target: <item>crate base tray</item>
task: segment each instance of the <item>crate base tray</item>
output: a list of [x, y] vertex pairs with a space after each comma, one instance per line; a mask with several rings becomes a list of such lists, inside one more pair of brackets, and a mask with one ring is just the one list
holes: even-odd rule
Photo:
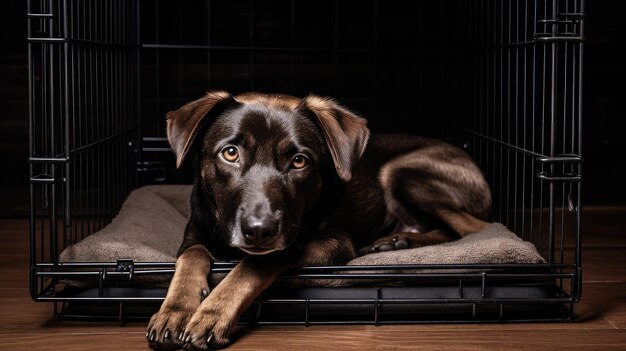
[[[265, 292], [259, 302], [254, 303], [242, 316], [241, 323], [268, 324], [373, 324], [499, 322], [533, 322], [566, 321], [572, 318], [571, 304], [555, 284], [532, 284], [528, 285], [500, 285], [487, 288], [484, 297], [480, 286], [422, 286], [400, 287], [352, 287], [330, 288], [326, 287], [272, 288]], [[121, 321], [144, 320], [157, 311], [166, 292], [164, 288], [109, 287], [104, 289], [102, 298], [97, 288], [70, 288], [58, 293], [51, 299], [64, 301], [57, 315], [61, 318], [98, 319], [116, 319]]]

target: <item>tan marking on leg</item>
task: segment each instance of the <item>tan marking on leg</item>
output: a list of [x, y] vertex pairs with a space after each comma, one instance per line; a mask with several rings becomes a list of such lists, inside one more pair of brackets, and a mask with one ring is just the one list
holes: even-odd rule
[[[255, 264], [251, 258], [247, 257], [236, 266], [214, 289], [206, 300], [205, 299], [186, 325], [184, 335], [182, 339], [193, 347], [204, 350], [210, 346], [221, 347], [230, 343], [229, 337], [232, 333], [241, 314], [248, 308], [261, 292], [271, 285], [279, 274], [287, 268], [276, 266], [262, 266]], [[212, 333], [211, 345], [207, 345], [207, 340]]]
[[425, 233], [405, 232], [392, 234], [391, 237], [401, 235], [405, 236], [405, 238], [410, 240], [410, 248], [420, 247], [425, 246], [434, 245], [451, 241], [458, 239], [458, 236], [451, 234], [443, 230], [433, 230]]
[[469, 234], [475, 233], [485, 228], [489, 223], [479, 219], [466, 212], [457, 212], [446, 210], [438, 210], [437, 213], [438, 217], [446, 224], [458, 233], [462, 237], [463, 237]]
[[[355, 256], [350, 240], [341, 240], [348, 235], [340, 231], [326, 230], [326, 233], [322, 234], [314, 241], [305, 244], [301, 257], [296, 260], [271, 264], [264, 262], [262, 257], [247, 257], [238, 264], [213, 290], [207, 299], [203, 301], [186, 326], [184, 339], [193, 347], [199, 349], [206, 349], [210, 346], [217, 347], [223, 347], [230, 342], [229, 337], [233, 332], [240, 315], [251, 305], [260, 294], [274, 282], [278, 275], [285, 271], [299, 266], [315, 264], [321, 265], [346, 261]], [[211, 345], [207, 345], [207, 339], [211, 336]]]
[[324, 238], [309, 242], [305, 244], [302, 250], [302, 255], [299, 260], [297, 266], [310, 266], [333, 265], [342, 265], [346, 263], [357, 256], [351, 238], [342, 230], [336, 230], [328, 229]]
[[147, 336], [150, 342], [151, 346], [160, 348], [174, 346], [177, 342], [177, 337], [181, 334], [189, 320], [202, 301], [204, 293], [208, 294], [209, 290], [207, 279], [210, 269], [211, 257], [207, 249], [201, 245], [194, 245], [185, 250], [176, 261], [175, 272], [170, 284], [166, 297], [159, 311], [152, 316], [148, 327]]

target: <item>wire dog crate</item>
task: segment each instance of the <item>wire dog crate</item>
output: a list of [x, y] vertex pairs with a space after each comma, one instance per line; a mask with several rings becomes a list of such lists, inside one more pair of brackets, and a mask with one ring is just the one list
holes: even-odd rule
[[[574, 303], [581, 298], [582, 83], [584, 0], [502, 0], [426, 1], [392, 4], [380, 1], [309, 1], [111, 0], [92, 2], [65, 0], [28, 0], [28, 24], [30, 132], [30, 294], [35, 301], [53, 301], [55, 315], [125, 319], [149, 316], [162, 301], [166, 290], [110, 286], [110, 277], [132, 278], [139, 275], [173, 273], [174, 263], [120, 261], [110, 262], [59, 263], [60, 251], [108, 224], [129, 192], [142, 184], [189, 181], [188, 174], [173, 172], [173, 159], [164, 134], [164, 114], [212, 89], [226, 89], [235, 93], [253, 90], [287, 93], [302, 97], [310, 92], [332, 96], [367, 117], [374, 131], [400, 130], [444, 137], [466, 148], [485, 173], [493, 191], [493, 218], [536, 246], [547, 264], [507, 264], [347, 267], [305, 267], [283, 275], [295, 279], [360, 278], [384, 281], [396, 277], [413, 283], [403, 287], [379, 286], [268, 291], [243, 318], [260, 323], [389, 323], [503, 321], [559, 321], [572, 319]], [[99, 283], [92, 288], [72, 289], [61, 287], [62, 278], [93, 277]], [[216, 263], [213, 272], [228, 272], [234, 263]], [[429, 273], [415, 273], [415, 269], [427, 269]]]

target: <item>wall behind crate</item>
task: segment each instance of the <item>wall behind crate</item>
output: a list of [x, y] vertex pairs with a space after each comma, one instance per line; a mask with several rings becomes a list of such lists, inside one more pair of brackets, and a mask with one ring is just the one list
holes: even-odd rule
[[[451, 106], [461, 105], [450, 100], [460, 95], [451, 92], [460, 86], [448, 83], [471, 65], [469, 61], [456, 72], [446, 69], [446, 61], [459, 56], [462, 49], [459, 36], [451, 33], [457, 30], [461, 14], [458, 6], [440, 2], [402, 2], [391, 5], [378, 1], [290, 1], [190, 1], [163, 0], [159, 1], [141, 1], [141, 22], [142, 110], [141, 133], [144, 137], [165, 137], [165, 113], [201, 96], [209, 89], [223, 89], [235, 94], [248, 91], [277, 92], [303, 97], [310, 93], [333, 97], [352, 110], [368, 118], [370, 129], [379, 132], [403, 132], [432, 136], [448, 136], [447, 124], [440, 116]], [[165, 162], [166, 168], [147, 167], [141, 178], [146, 184], [171, 173], [172, 159], [169, 154], [160, 154], [151, 140], [149, 150], [141, 155], [147, 166]], [[180, 181], [175, 177], [170, 177], [169, 181]]]
[[1, 1], [0, 6], [0, 70], [0, 218], [17, 216], [24, 217], [28, 215], [28, 106], [28, 80], [26, 33], [26, 1]]
[[[278, 92], [301, 96], [311, 93], [333, 97], [370, 119], [370, 127], [380, 131], [405, 130], [438, 135], [442, 121], [434, 117], [440, 115], [444, 101], [442, 76], [451, 73], [443, 72], [446, 53], [455, 46], [443, 32], [442, 5], [438, 2], [414, 2], [385, 5], [377, 1], [256, 1], [216, 2], [184, 1], [141, 1], [142, 83], [143, 135], [164, 135], [164, 120], [158, 116], [200, 96], [208, 89], [223, 89], [236, 93], [248, 91]], [[448, 12], [450, 24], [459, 16], [458, 9], [452, 5]], [[410, 84], [409, 89], [401, 89], [399, 83]], [[394, 123], [387, 123], [392, 115]]]
[[[585, 205], [598, 204], [626, 204], [623, 178], [626, 168], [622, 160], [626, 144], [624, 133], [626, 126], [622, 105], [626, 90], [626, 56], [622, 49], [626, 36], [626, 27], [621, 25], [621, 15], [626, 9], [626, 2], [586, 1], [587, 14], [584, 77], [584, 141], [585, 171], [584, 194]], [[17, 1], [1, 1], [0, 6], [2, 41], [0, 48], [0, 165], [0, 217], [20, 217], [28, 215], [28, 137], [26, 30], [26, 3]], [[293, 85], [281, 77], [260, 74], [262, 70], [256, 70], [254, 75], [237, 73], [236, 65], [248, 66], [250, 57], [246, 55], [215, 53], [210, 61], [221, 65], [207, 68], [205, 55], [200, 50], [184, 60], [196, 61], [195, 68], [183, 73], [196, 76], [194, 84], [183, 87], [184, 94], [171, 98], [158, 108], [151, 106], [150, 90], [144, 90], [144, 109], [153, 108], [156, 118], [167, 108], [173, 108], [204, 90], [204, 81], [209, 69], [214, 71], [211, 77], [222, 79], [220, 85], [237, 92], [246, 90], [251, 78], [260, 87], [268, 84], [291, 91]], [[409, 111], [407, 97], [388, 83], [372, 84], [375, 80], [367, 79], [367, 66], [353, 64], [363, 59], [345, 54], [342, 74], [337, 79], [338, 87], [326, 88], [320, 75], [315, 70], [302, 72], [303, 80], [296, 83], [299, 88], [292, 91], [301, 95], [310, 90], [323, 94], [333, 95], [336, 90], [342, 102], [371, 118], [380, 114], [367, 103], [368, 89], [386, 89], [397, 92], [394, 115], [404, 116], [403, 111]], [[327, 31], [330, 21], [326, 7], [331, 2], [315, 2], [315, 6], [302, 10], [303, 20], [324, 29], [314, 33], [296, 33], [302, 45], [314, 47], [332, 39], [332, 33]], [[419, 111], [423, 118], [394, 125], [416, 133], [436, 134], [441, 132], [441, 121], [432, 118], [435, 107], [442, 102], [436, 95], [429, 107]], [[369, 2], [342, 3], [347, 7], [343, 10], [354, 14], [354, 19], [345, 21], [340, 24], [355, 31], [363, 30], [357, 19], [367, 20], [374, 8]], [[193, 18], [185, 22], [184, 34], [199, 42], [208, 36], [207, 27]], [[230, 41], [233, 37], [245, 38], [250, 28], [234, 26], [235, 22], [231, 26], [231, 39], [224, 33], [214, 33], [217, 43], [228, 41], [231, 45], [244, 42]], [[437, 33], [436, 18], [421, 17], [421, 22], [405, 22], [398, 24], [412, 30], [419, 30], [419, 26]], [[213, 3], [232, 19], [242, 21], [243, 9], [238, 9], [226, 1]], [[269, 15], [263, 18], [264, 33], [267, 37], [286, 24]], [[410, 55], [405, 57], [409, 71], [412, 63], [430, 59], [435, 66], [441, 55], [434, 50], [428, 55]], [[146, 66], [144, 86], [151, 87], [149, 65], [155, 58], [149, 49], [144, 51], [142, 59]], [[161, 22], [161, 41], [177, 40], [178, 31]], [[354, 96], [341, 96], [349, 79], [359, 83], [362, 91]], [[283, 2], [259, 3], [259, 13], [263, 13], [263, 6], [273, 6], [267, 10], [281, 15], [285, 8], [278, 5]], [[383, 43], [390, 46], [392, 54], [400, 56], [405, 42], [400, 40]], [[379, 120], [372, 120], [373, 130], [395, 128]], [[163, 63], [174, 62], [179, 58], [171, 52], [162, 56]], [[260, 68], [267, 64], [269, 57], [260, 53], [256, 67]], [[207, 9], [205, 0], [197, 0], [186, 5]], [[156, 21], [144, 21], [142, 27], [155, 29]], [[158, 135], [160, 130], [156, 122], [148, 134]], [[355, 46], [372, 44], [349, 38]], [[175, 9], [162, 9], [164, 16], [175, 14]], [[158, 89], [173, 89], [175, 94], [178, 88], [174, 83], [172, 87], [163, 86]], [[272, 38], [284, 41], [285, 45], [291, 45], [290, 38]], [[298, 62], [307, 62], [306, 56], [295, 58]], [[264, 45], [263, 34], [257, 44]], [[378, 11], [385, 10], [379, 2]], [[425, 73], [440, 74], [434, 70]], [[150, 38], [146, 37], [142, 42], [147, 43]], [[176, 71], [171, 80], [176, 81]]]

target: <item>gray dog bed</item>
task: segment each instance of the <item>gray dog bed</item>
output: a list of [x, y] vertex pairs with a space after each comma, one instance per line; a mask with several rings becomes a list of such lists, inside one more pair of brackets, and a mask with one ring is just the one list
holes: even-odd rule
[[[132, 259], [136, 262], [175, 262], [177, 251], [182, 241], [185, 227], [190, 212], [189, 205], [191, 186], [183, 185], [155, 185], [140, 188], [133, 191], [124, 203], [119, 213], [108, 226], [77, 243], [66, 248], [60, 255], [60, 262], [114, 262], [118, 259]], [[500, 223], [494, 223], [481, 231], [452, 242], [419, 248], [368, 254], [350, 261], [347, 265], [425, 264], [494, 264], [517, 263], [546, 263], [533, 244], [522, 240]], [[171, 276], [165, 275], [136, 276], [135, 283], [148, 287], [166, 286]], [[75, 286], [86, 286], [93, 285], [93, 281], [85, 280], [69, 280], [64, 283]], [[327, 281], [328, 285], [346, 285], [347, 282]]]

